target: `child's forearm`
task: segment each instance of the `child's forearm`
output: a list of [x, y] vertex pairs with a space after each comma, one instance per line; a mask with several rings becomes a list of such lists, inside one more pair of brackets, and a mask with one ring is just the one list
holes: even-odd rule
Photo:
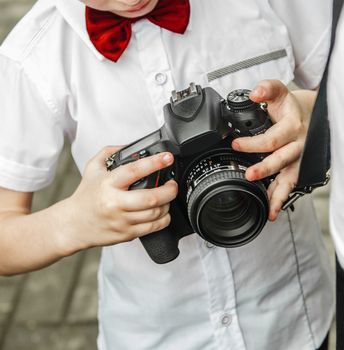
[[41, 268], [51, 264], [66, 256], [70, 255], [84, 247], [69, 235], [68, 223], [71, 219], [71, 213], [68, 209], [68, 201], [62, 201], [44, 210], [31, 214], [26, 214], [18, 212], [4, 212], [0, 214], [0, 275], [10, 275], [27, 272]]
[[163, 168], [171, 165], [173, 161], [173, 155], [164, 152], [122, 166], [109, 173], [104, 165], [104, 160], [118, 148], [106, 147], [88, 163], [82, 181], [72, 196], [48, 208], [33, 214], [29, 214], [31, 195], [4, 189], [0, 189], [0, 274], [8, 275], [30, 271], [46, 266], [64, 257], [86, 248], [97, 246], [107, 246], [129, 241], [142, 236], [163, 229], [170, 224], [169, 203], [177, 196], [178, 186], [174, 181], [169, 181], [156, 188], [127, 191], [131, 184]]

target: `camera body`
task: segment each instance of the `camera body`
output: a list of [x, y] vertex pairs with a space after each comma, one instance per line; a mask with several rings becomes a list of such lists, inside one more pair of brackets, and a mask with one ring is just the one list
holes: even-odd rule
[[158, 153], [168, 151], [174, 154], [175, 160], [173, 165], [150, 175], [133, 184], [129, 189], [154, 188], [173, 178], [178, 183], [179, 189], [177, 197], [170, 205], [171, 223], [167, 228], [140, 238], [143, 245], [150, 257], [157, 263], [166, 263], [175, 259], [179, 255], [178, 244], [179, 239], [194, 232], [213, 244], [224, 247], [234, 247], [243, 245], [254, 239], [261, 231], [267, 220], [269, 207], [266, 189], [272, 179], [268, 178], [251, 183], [244, 178], [247, 167], [262, 160], [266, 154], [236, 152], [231, 147], [232, 140], [237, 137], [252, 136], [263, 133], [272, 125], [266, 109], [266, 104], [255, 103], [249, 99], [249, 90], [233, 90], [225, 99], [210, 87], [203, 88], [192, 83], [187, 89], [180, 91], [173, 91], [170, 102], [164, 106], [165, 123], [160, 129], [127, 146], [107, 159], [106, 163], [108, 171], [128, 163]]

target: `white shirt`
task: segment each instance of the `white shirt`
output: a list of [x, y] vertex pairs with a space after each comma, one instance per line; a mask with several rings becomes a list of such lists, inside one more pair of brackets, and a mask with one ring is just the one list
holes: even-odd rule
[[[318, 85], [327, 55], [331, 14], [330, 1], [314, 0], [291, 0], [287, 2], [259, 0], [236, 1], [232, 0], [191, 0], [191, 18], [186, 33], [182, 35], [163, 30], [144, 19], [133, 24], [133, 33], [129, 46], [117, 63], [107, 60], [93, 48], [85, 30], [83, 4], [70, 0], [39, 0], [33, 9], [11, 33], [0, 49], [0, 119], [0, 185], [20, 191], [34, 191], [48, 184], [53, 177], [64, 134], [68, 135], [72, 143], [72, 153], [81, 173], [87, 161], [104, 146], [127, 144], [159, 128], [163, 123], [162, 107], [169, 101], [171, 91], [186, 88], [191, 81], [204, 86], [211, 86], [223, 96], [235, 88], [253, 88], [261, 79], [279, 79], [288, 83], [295, 77], [299, 84], [312, 89]], [[170, 350], [209, 350], [213, 349], [260, 350], [313, 350], [319, 347], [329, 329], [333, 313], [333, 292], [328, 258], [311, 201], [306, 197], [297, 203], [295, 211], [283, 212], [275, 223], [268, 223], [261, 234], [252, 242], [240, 248], [226, 249], [208, 245], [196, 234], [185, 237], [178, 243], [181, 253], [177, 259], [165, 265], [157, 265], [151, 261], [138, 240], [132, 242], [104, 248], [99, 271], [99, 332], [98, 345], [100, 350]]]
[[337, 254], [338, 260], [344, 269], [344, 233], [343, 229], [344, 221], [343, 207], [344, 203], [344, 186], [343, 182], [344, 170], [344, 158], [343, 154], [344, 144], [343, 119], [343, 109], [344, 87], [343, 81], [344, 77], [343, 58], [344, 60], [344, 50], [343, 46], [344, 40], [344, 15], [342, 11], [337, 28], [336, 43], [332, 54], [328, 80], [328, 105], [331, 135], [331, 182], [330, 205], [330, 227]]

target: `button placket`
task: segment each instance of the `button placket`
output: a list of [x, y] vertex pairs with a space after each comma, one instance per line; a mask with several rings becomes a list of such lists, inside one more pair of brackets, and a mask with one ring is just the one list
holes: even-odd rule
[[230, 348], [234, 346], [245, 348], [242, 331], [237, 321], [236, 310], [236, 298], [235, 283], [233, 277], [231, 266], [231, 262], [228, 256], [228, 251], [224, 248], [214, 246], [211, 248], [210, 242], [202, 240], [202, 244], [199, 244], [203, 267], [207, 282], [209, 294], [210, 316], [212, 323], [214, 332], [214, 336], [217, 342], [225, 347]]
[[135, 22], [132, 28], [136, 39], [139, 58], [144, 76], [147, 84], [149, 94], [158, 119], [162, 123], [164, 122], [163, 111], [163, 106], [169, 102], [171, 91], [175, 89], [167, 56], [164, 45], [162, 41], [161, 28], [153, 24], [146, 20]]

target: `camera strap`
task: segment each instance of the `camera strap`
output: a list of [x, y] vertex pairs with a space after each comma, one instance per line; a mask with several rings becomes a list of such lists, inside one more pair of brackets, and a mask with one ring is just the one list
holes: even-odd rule
[[337, 25], [343, 4], [343, 0], [334, 0], [333, 5], [333, 14], [331, 40], [330, 48], [328, 57], [323, 76], [321, 81], [318, 95], [315, 102], [307, 135], [305, 145], [301, 159], [298, 181], [291, 196], [283, 205], [283, 209], [289, 208], [297, 199], [305, 194], [310, 193], [316, 188], [326, 185], [330, 178], [330, 132], [328, 116], [327, 97], [327, 84], [329, 65], [330, 60], [334, 45]]

